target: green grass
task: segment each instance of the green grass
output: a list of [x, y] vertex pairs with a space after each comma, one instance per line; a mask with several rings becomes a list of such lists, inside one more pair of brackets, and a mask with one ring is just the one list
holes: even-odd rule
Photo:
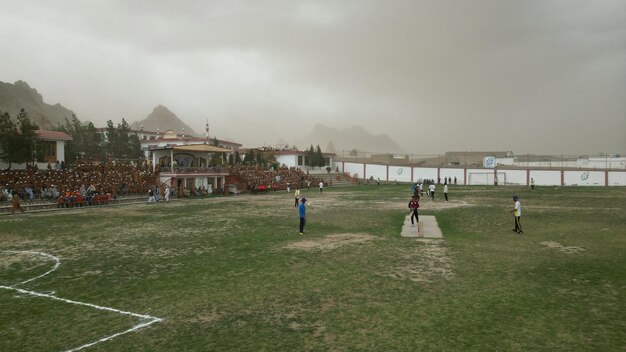
[[[53, 292], [59, 297], [164, 318], [163, 322], [91, 347], [90, 351], [492, 351], [617, 351], [626, 349], [626, 189], [593, 187], [540, 187], [535, 191], [511, 187], [451, 187], [449, 207], [423, 199], [419, 215], [436, 215], [445, 239], [427, 241], [399, 237], [402, 221], [408, 213], [409, 186], [385, 185], [325, 189], [323, 198], [314, 190], [304, 192], [310, 203], [305, 237], [298, 234], [298, 220], [291, 193], [181, 201], [168, 204], [110, 207], [49, 214], [29, 214], [0, 217], [0, 250], [24, 250], [45, 252], [59, 257], [62, 263], [56, 272], [19, 287], [39, 292]], [[0, 351], [57, 351], [75, 347], [130, 328], [138, 319], [0, 289]], [[46, 272], [52, 263], [42, 258], [24, 256], [18, 261], [8, 261], [10, 254], [0, 253], [0, 285], [11, 285]], [[285, 247], [325, 241], [337, 234], [372, 235], [375, 239], [328, 249], [303, 250]], [[512, 194], [519, 194], [523, 207], [523, 236], [513, 234]]]

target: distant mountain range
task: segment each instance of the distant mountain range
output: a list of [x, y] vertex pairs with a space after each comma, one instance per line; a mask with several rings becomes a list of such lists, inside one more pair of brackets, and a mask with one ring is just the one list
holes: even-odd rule
[[[317, 124], [307, 136], [297, 141], [295, 145], [307, 149], [311, 145], [315, 146], [319, 145], [326, 152], [346, 153], [354, 149], [361, 151], [386, 153], [402, 152], [401, 148], [390, 138], [386, 134], [376, 135], [370, 133], [360, 126], [355, 126], [342, 130]], [[65, 123], [65, 119], [72, 119], [73, 111], [59, 104], [51, 105], [44, 102], [43, 98], [36, 89], [32, 88], [24, 81], [18, 81], [13, 84], [0, 82], [0, 112], [8, 112], [14, 120], [23, 107], [33, 122], [39, 125], [43, 129], [49, 129]], [[154, 131], [158, 129], [162, 132], [171, 129], [179, 135], [184, 127], [186, 135], [197, 135], [192, 129], [165, 106], [159, 105], [144, 119], [130, 124], [133, 129], [140, 129], [142, 125], [145, 131]]]
[[131, 126], [134, 129], [140, 129], [142, 125], [145, 131], [156, 131], [158, 128], [162, 134], [166, 130], [170, 129], [179, 134], [181, 134], [183, 127], [186, 135], [195, 135], [194, 131], [171, 111], [166, 106], [158, 105], [145, 119], [132, 123]]
[[[41, 94], [35, 89], [30, 87], [26, 82], [19, 80], [13, 84], [0, 81], [0, 112], [8, 112], [14, 120], [22, 108], [26, 111], [31, 121], [36, 124], [42, 129], [50, 129], [60, 124], [64, 124], [66, 118], [71, 121], [72, 116], [74, 112], [58, 103], [54, 105], [45, 103]], [[185, 130], [185, 134], [194, 135], [194, 131], [165, 106], [159, 105], [144, 119], [130, 124], [132, 128], [139, 129], [142, 125], [146, 131], [155, 131], [159, 129], [164, 132], [169, 129], [181, 134], [183, 127]], [[114, 121], [115, 124], [120, 121]]]
[[42, 97], [36, 89], [32, 88], [25, 82], [20, 80], [13, 84], [0, 81], [0, 111], [9, 113], [14, 120], [23, 107], [27, 113], [31, 121], [39, 126], [43, 129], [54, 127], [59, 123], [64, 125], [66, 117], [70, 121], [73, 113], [73, 111], [64, 107], [58, 103], [53, 106], [44, 102]]
[[303, 145], [308, 148], [311, 144], [314, 146], [320, 145], [323, 152], [334, 152], [340, 154], [344, 151], [347, 153], [354, 149], [361, 151], [387, 153], [399, 153], [403, 152], [396, 142], [386, 135], [375, 135], [370, 133], [360, 126], [355, 126], [341, 130], [319, 124], [316, 124], [309, 134], [296, 144], [300, 146]]

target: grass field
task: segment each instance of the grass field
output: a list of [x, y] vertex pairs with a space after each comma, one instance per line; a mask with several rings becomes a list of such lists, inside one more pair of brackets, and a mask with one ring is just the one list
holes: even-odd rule
[[[540, 187], [535, 191], [511, 187], [450, 187], [451, 202], [423, 200], [420, 214], [435, 215], [444, 235], [443, 241], [399, 237], [410, 193], [406, 184], [326, 189], [323, 197], [313, 190], [303, 192], [310, 202], [305, 236], [298, 235], [298, 219], [292, 196], [284, 192], [266, 195], [219, 198], [0, 217], [0, 286], [0, 347], [0, 351], [60, 351], [74, 348], [129, 329], [144, 319], [32, 295], [6, 288], [49, 271], [55, 263], [40, 255], [5, 251], [35, 251], [57, 256], [61, 263], [55, 271], [17, 287], [62, 298], [162, 318], [161, 322], [89, 347], [88, 351], [539, 351], [625, 351], [626, 343], [626, 188], [580, 187]], [[523, 207], [523, 236], [513, 234], [512, 194], [518, 193]]]

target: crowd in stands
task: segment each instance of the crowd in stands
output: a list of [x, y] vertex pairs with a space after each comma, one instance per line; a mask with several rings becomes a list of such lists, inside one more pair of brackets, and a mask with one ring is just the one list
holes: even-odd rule
[[[14, 169], [0, 170], [0, 202], [11, 202], [12, 194], [17, 194], [21, 201], [28, 203], [37, 202], [52, 203], [61, 208], [106, 204], [120, 196], [133, 195], [145, 197], [151, 190], [157, 200], [164, 191], [158, 184], [158, 168], [154, 171], [151, 163], [143, 160], [135, 162], [114, 160], [96, 161], [89, 159], [79, 159], [69, 166], [64, 163], [48, 164], [47, 169], [39, 169], [35, 166], [29, 166], [25, 169]], [[238, 190], [232, 191], [237, 193], [241, 191], [253, 193], [311, 187], [318, 187], [321, 179], [313, 177], [294, 167], [283, 167], [268, 170], [259, 165], [244, 165], [239, 164], [228, 167], [229, 175], [236, 176], [241, 182]], [[214, 190], [206, 187], [185, 189], [183, 195], [189, 197], [197, 197], [208, 196], [214, 192], [224, 195], [229, 189]]]
[[243, 165], [239, 164], [228, 167], [230, 175], [237, 176], [244, 184], [242, 185], [246, 191], [253, 193], [262, 192], [268, 192], [280, 190], [285, 190], [289, 187], [292, 189], [305, 188], [310, 186], [317, 187], [321, 179], [312, 177], [299, 169], [294, 167], [280, 167], [276, 170], [267, 170], [259, 165]]
[[91, 160], [78, 159], [72, 166], [56, 163], [61, 166], [48, 165], [47, 169], [43, 170], [39, 169], [35, 166], [30, 166], [22, 170], [0, 170], [0, 184], [2, 188], [0, 195], [0, 201], [9, 201], [14, 193], [18, 195], [22, 201], [47, 200], [57, 202], [59, 207], [68, 207], [105, 204], [119, 195], [147, 194], [149, 188], [156, 183], [156, 175], [152, 170], [152, 165], [145, 161], [138, 162], [109, 160], [102, 162]]

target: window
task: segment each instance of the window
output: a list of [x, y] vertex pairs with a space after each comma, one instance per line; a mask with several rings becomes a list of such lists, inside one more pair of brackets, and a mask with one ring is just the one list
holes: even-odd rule
[[302, 166], [303, 164], [303, 156], [298, 156], [298, 166]]
[[44, 141], [42, 144], [43, 161], [48, 162], [56, 162], [57, 158], [56, 151], [56, 142], [54, 141]]

